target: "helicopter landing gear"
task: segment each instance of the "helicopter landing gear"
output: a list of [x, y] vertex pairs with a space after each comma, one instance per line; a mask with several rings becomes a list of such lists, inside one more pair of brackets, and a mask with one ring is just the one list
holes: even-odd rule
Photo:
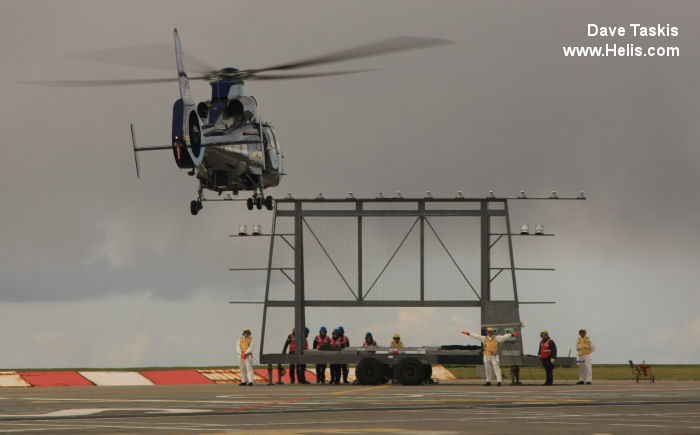
[[196, 200], [192, 200], [190, 204], [190, 210], [192, 215], [197, 215], [199, 211], [203, 208], [201, 201]]
[[197, 215], [200, 210], [204, 208], [202, 203], [203, 197], [203, 191], [204, 185], [200, 179], [200, 181], [198, 189], [198, 198], [195, 200], [191, 201], [190, 206], [190, 210], [192, 215]]
[[274, 206], [272, 196], [263, 197], [263, 196], [256, 193], [252, 198], [248, 198], [246, 203], [248, 210], [253, 210], [255, 207], [259, 210], [263, 208], [263, 206], [268, 210], [273, 210]]

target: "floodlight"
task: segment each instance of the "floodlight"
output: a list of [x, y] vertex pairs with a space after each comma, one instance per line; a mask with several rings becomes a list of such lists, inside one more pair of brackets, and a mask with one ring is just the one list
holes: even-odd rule
[[529, 234], [529, 225], [524, 223], [524, 224], [521, 225], [520, 230], [520, 234]]
[[315, 198], [317, 200], [321, 200], [325, 199], [322, 192], [319, 191]]
[[549, 199], [557, 199], [559, 198], [556, 192], [557, 191], [552, 191], [549, 197]]
[[350, 199], [350, 200], [354, 199], [354, 197], [353, 192], [349, 192], [346, 198], [346, 199]]
[[261, 235], [261, 225], [259, 224], [255, 224], [253, 227], [252, 235]]
[[519, 195], [518, 198], [521, 199], [526, 199], [527, 197], [525, 193], [525, 191], [521, 190]]
[[245, 236], [248, 234], [247, 231], [247, 225], [239, 225], [239, 227], [238, 234], [241, 236]]
[[427, 190], [425, 195], [425, 199], [431, 199], [433, 198], [430, 190]]
[[538, 235], [543, 235], [544, 233], [543, 225], [541, 224], [537, 224], [535, 228], [535, 234]]
[[490, 198], [495, 198], [494, 192], [491, 190], [490, 190], [487, 197]]
[[377, 194], [376, 199], [384, 199], [383, 193], [380, 190]]

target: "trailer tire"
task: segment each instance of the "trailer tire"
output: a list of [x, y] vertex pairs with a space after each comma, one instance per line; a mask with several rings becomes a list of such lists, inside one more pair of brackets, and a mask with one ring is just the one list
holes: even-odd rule
[[382, 383], [384, 376], [384, 365], [376, 358], [369, 357], [361, 360], [356, 367], [355, 374], [360, 385], [376, 385]]
[[409, 357], [402, 360], [397, 367], [397, 377], [400, 382], [405, 385], [417, 385], [422, 383], [424, 379], [424, 366], [418, 359]]

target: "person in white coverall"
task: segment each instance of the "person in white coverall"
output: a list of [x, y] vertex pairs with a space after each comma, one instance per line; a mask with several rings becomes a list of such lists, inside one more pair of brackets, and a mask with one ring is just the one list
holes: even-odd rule
[[579, 336], [577, 339], [577, 353], [578, 355], [577, 362], [579, 366], [579, 380], [577, 384], [592, 384], [592, 362], [591, 355], [595, 350], [595, 346], [591, 339], [587, 335], [586, 329], [582, 328], [579, 331]]
[[462, 331], [462, 333], [482, 342], [484, 344], [483, 359], [487, 383], [486, 381], [485, 386], [490, 386], [494, 377], [497, 383], [497, 386], [501, 386], [501, 374], [499, 362], [498, 347], [498, 343], [512, 336], [516, 336], [520, 333], [516, 331], [511, 334], [507, 334], [496, 336], [493, 328], [488, 327], [486, 336], [482, 336], [478, 334], [469, 333], [468, 331]]
[[242, 337], [238, 340], [236, 349], [239, 359], [239, 364], [241, 380], [240, 386], [246, 385], [253, 386], [254, 378], [254, 373], [252, 361], [252, 354], [254, 347], [250, 329], [246, 327], [243, 331]]

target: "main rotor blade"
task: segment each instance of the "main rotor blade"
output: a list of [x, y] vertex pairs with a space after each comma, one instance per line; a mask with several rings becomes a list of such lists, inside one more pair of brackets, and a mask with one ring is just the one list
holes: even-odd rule
[[[70, 54], [63, 56], [63, 57], [117, 65], [141, 67], [162, 70], [169, 70], [176, 71], [176, 62], [172, 45], [166, 44], [150, 44], [152, 45], [129, 46], [125, 47]], [[184, 60], [187, 71], [204, 74], [219, 70], [195, 57], [187, 52]]]
[[246, 75], [254, 75], [261, 72], [280, 70], [286, 70], [300, 68], [343, 61], [353, 59], [369, 57], [385, 54], [449, 44], [453, 43], [453, 41], [435, 38], [417, 37], [411, 37], [405, 36], [386, 39], [355, 47], [297, 61], [272, 66], [263, 68], [244, 70], [240, 71], [243, 80], [247, 79]]
[[289, 74], [258, 75], [257, 74], [247, 77], [247, 80], [277, 80], [298, 79], [319, 77], [332, 76], [352, 74], [374, 71], [376, 69], [364, 69], [362, 70], [340, 71], [323, 73]]
[[[103, 80], [73, 80], [41, 81], [21, 81], [15, 82], [30, 85], [34, 85], [56, 87], [81, 87], [104, 86], [116, 86], [142, 84], [153, 84], [171, 82], [175, 82], [179, 79], [171, 77], [169, 78], [137, 79]], [[207, 77], [202, 76], [190, 78], [190, 80], [207, 80]]]

